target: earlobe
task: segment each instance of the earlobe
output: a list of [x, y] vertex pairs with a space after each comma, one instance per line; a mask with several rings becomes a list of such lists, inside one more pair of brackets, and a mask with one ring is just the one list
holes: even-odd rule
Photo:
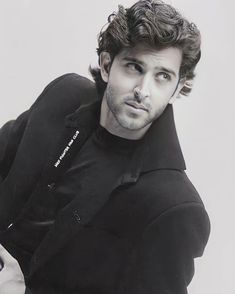
[[101, 74], [103, 81], [107, 83], [108, 82], [109, 72], [111, 64], [111, 60], [110, 53], [108, 52], [101, 52], [100, 57], [100, 64]]

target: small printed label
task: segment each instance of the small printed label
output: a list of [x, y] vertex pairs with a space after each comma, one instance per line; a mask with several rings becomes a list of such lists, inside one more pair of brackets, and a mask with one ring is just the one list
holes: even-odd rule
[[60, 164], [62, 160], [65, 156], [66, 154], [69, 150], [72, 145], [77, 138], [79, 133], [79, 131], [77, 130], [70, 141], [69, 142], [61, 154], [59, 158], [54, 165], [54, 167], [58, 167]]

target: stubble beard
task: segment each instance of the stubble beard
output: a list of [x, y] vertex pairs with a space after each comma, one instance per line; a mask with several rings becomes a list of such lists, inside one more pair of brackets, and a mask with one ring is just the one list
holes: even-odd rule
[[128, 97], [119, 103], [118, 104], [114, 103], [115, 101], [115, 92], [114, 92], [112, 87], [108, 84], [106, 89], [105, 96], [107, 104], [114, 117], [120, 126], [121, 126], [126, 129], [131, 130], [139, 130], [145, 127], [156, 119], [147, 117], [145, 120], [143, 117], [139, 117], [138, 114], [133, 113], [128, 116], [127, 117], [127, 113], [123, 113], [125, 112], [125, 107], [124, 103], [129, 100], [133, 100], [133, 98], [128, 98]]

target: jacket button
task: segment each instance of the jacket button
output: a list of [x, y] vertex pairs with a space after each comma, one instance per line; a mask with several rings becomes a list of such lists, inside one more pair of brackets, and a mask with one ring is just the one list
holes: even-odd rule
[[54, 188], [55, 184], [54, 182], [47, 185], [47, 186], [49, 190], [52, 190]]
[[75, 210], [73, 213], [74, 217], [77, 222], [80, 222], [81, 220], [80, 216], [79, 215], [78, 210]]
[[10, 229], [13, 225], [13, 223], [10, 223], [7, 228], [8, 229]]

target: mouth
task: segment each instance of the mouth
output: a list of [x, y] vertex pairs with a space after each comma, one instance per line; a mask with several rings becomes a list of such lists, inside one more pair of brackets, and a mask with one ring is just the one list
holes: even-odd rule
[[125, 104], [137, 110], [139, 110], [146, 111], [147, 113], [148, 109], [146, 107], [140, 104], [133, 101], [128, 101], [126, 102], [125, 103]]

